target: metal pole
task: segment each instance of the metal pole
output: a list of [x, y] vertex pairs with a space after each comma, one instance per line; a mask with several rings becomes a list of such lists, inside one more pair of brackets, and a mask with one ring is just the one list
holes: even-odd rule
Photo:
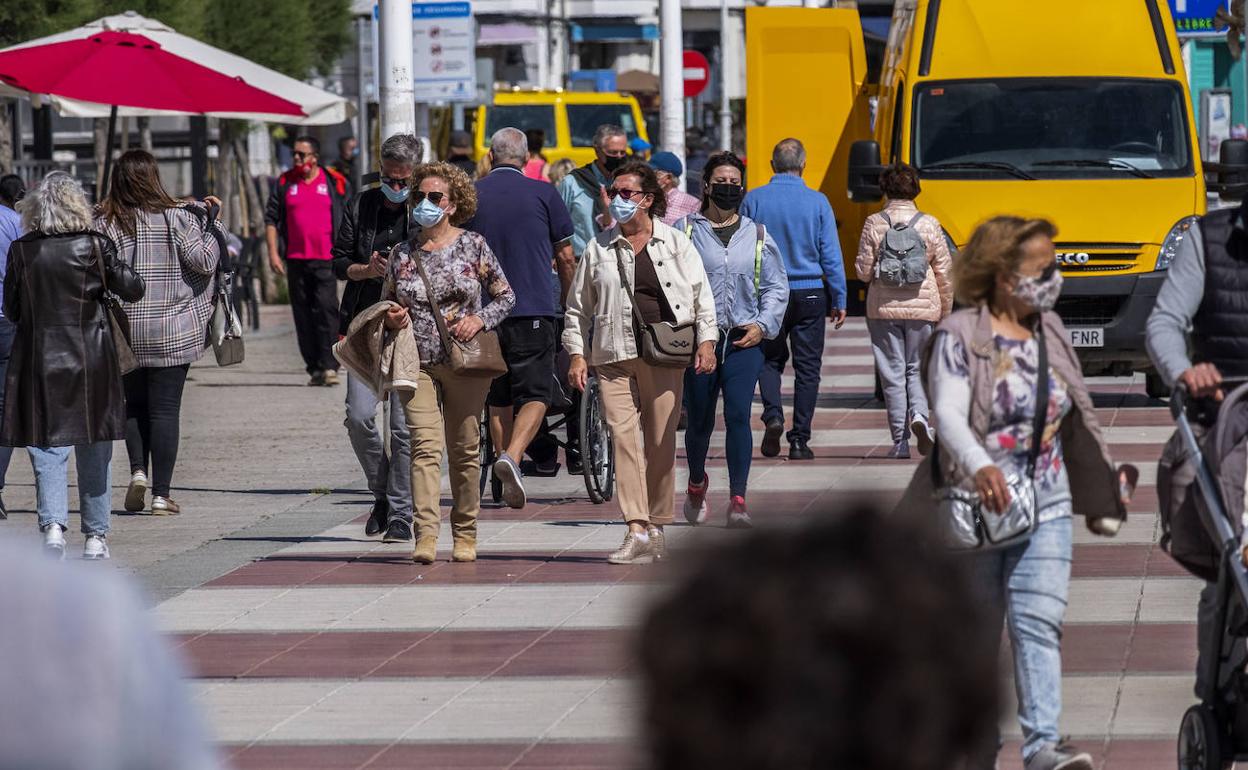
[[359, 152], [358, 160], [355, 166], [355, 187], [358, 191], [362, 185], [362, 176], [373, 169], [373, 165], [370, 156], [369, 100], [367, 94], [367, 82], [365, 76], [365, 40], [369, 33], [366, 18], [361, 17], [356, 19], [357, 49], [357, 128], [356, 135]]
[[729, 78], [735, 75], [733, 65], [735, 61], [729, 57], [732, 50], [729, 41], [729, 0], [721, 0], [720, 13], [721, 34], [720, 39], [720, 109], [719, 113], [721, 142], [721, 150], [732, 151], [732, 116], [728, 88]]
[[661, 0], [660, 10], [661, 56], [660, 66], [661, 74], [661, 101], [660, 128], [662, 149], [674, 153], [683, 165], [685, 160], [685, 117], [684, 113], [683, 38], [680, 0]]
[[[109, 178], [111, 171], [113, 146], [118, 114], [118, 105], [111, 105], [108, 121], [108, 133], [105, 148], [103, 177], [97, 186], [99, 199], [102, 200], [107, 195]], [[202, 197], [198, 193], [196, 197]]]
[[398, 133], [415, 133], [416, 125], [413, 78], [413, 41], [412, 8], [410, 0], [380, 0], [379, 11], [379, 35], [381, 50], [380, 81], [380, 135], [383, 139]]

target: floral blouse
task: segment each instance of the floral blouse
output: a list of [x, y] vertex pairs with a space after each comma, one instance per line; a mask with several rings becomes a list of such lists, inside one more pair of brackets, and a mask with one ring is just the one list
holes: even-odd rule
[[[465, 231], [450, 245], [432, 252], [425, 252], [405, 241], [396, 248], [389, 267], [383, 298], [393, 300], [408, 309], [423, 367], [444, 362], [447, 358], [425, 286], [415, 260], [422, 257], [436, 298], [448, 326], [469, 315], [479, 315], [486, 331], [497, 327], [515, 305], [515, 295], [499, 263], [483, 237], [475, 232]], [[483, 306], [483, 297], [487, 293], [491, 301]]]
[[[1039, 347], [1034, 339], [1016, 340], [996, 335], [993, 363], [994, 378], [993, 399], [988, 432], [981, 445], [968, 426], [972, 391], [968, 353], [963, 343], [947, 334], [942, 334], [931, 374], [939, 435], [943, 446], [956, 458], [960, 468], [969, 476], [989, 465], [997, 465], [1006, 475], [1025, 474], [1033, 436]], [[1035, 479], [1039, 517], [1042, 522], [1070, 514], [1072, 507], [1069, 481], [1063, 457], [1060, 433], [1061, 423], [1072, 407], [1068, 385], [1050, 367], [1047, 421], [1037, 461]]]

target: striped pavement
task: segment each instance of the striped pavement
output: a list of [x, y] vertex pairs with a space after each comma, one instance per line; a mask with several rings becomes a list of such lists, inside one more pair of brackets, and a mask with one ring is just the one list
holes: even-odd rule
[[[485, 506], [480, 527], [480, 561], [466, 565], [449, 563], [449, 527], [444, 527], [438, 563], [414, 566], [406, 548], [363, 537], [363, 516], [294, 543], [162, 602], [153, 610], [195, 671], [194, 689], [231, 761], [237, 768], [626, 768], [640, 765], [631, 739], [639, 712], [629, 656], [630, 634], [647, 603], [663, 587], [666, 567], [611, 567], [603, 560], [623, 536], [616, 506], [589, 504], [579, 479], [566, 476], [529, 481], [530, 505], [521, 511]], [[1139, 464], [1143, 478], [1130, 521], [1116, 540], [1098, 539], [1077, 525], [1073, 580], [1063, 649], [1065, 710], [1061, 727], [1106, 768], [1145, 770], [1174, 767], [1174, 738], [1181, 713], [1192, 701], [1197, 583], [1159, 551], [1154, 464], [1171, 430], [1166, 411], [1144, 397], [1142, 379], [1094, 379], [1099, 416], [1117, 459]], [[871, 399], [871, 364], [865, 328], [859, 319], [830, 335], [812, 445], [818, 458], [808, 464], [756, 457], [748, 499], [757, 521], [764, 526], [803, 515], [833, 515], [847, 494], [869, 493], [886, 502], [897, 499], [915, 463], [888, 461], [883, 412]], [[720, 527], [668, 529], [675, 561], [684, 549], [734, 536]], [[726, 477], [720, 434], [712, 444], [712, 523], [722, 522]], [[1007, 714], [1002, 768], [1018, 768], [1016, 721]], [[686, 483], [681, 461], [677, 489]]]

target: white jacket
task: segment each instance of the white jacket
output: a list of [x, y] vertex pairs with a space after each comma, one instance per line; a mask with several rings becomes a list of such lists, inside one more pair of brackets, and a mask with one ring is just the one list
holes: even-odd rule
[[[630, 287], [634, 278], [635, 254], [617, 225], [597, 235], [588, 245], [579, 263], [567, 301], [566, 319], [562, 342], [568, 353], [585, 355], [591, 365], [603, 365], [637, 358], [639, 354], [633, 328], [633, 309], [627, 292], [621, 283], [617, 259], [618, 249]], [[656, 220], [647, 249], [664, 295], [678, 325], [696, 321], [697, 342], [716, 341], [718, 337], [714, 298], [699, 254], [685, 234]]]

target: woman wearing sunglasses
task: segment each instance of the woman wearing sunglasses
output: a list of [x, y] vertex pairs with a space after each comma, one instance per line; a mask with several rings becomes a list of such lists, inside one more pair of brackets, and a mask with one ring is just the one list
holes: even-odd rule
[[571, 357], [569, 380], [578, 391], [586, 387], [589, 365], [596, 369], [606, 419], [612, 432], [619, 503], [628, 528], [622, 547], [607, 559], [612, 564], [647, 564], [664, 555], [663, 526], [673, 521], [676, 436], [685, 367], [656, 365], [642, 358], [641, 325], [694, 326], [694, 371], [709, 374], [716, 368], [715, 344], [718, 337], [714, 299], [700, 256], [684, 233], [661, 223], [667, 202], [654, 171], [647, 164], [630, 161], [617, 170], [608, 191], [610, 212], [615, 224], [587, 244], [569, 293], [563, 343]]
[[450, 515], [454, 544], [452, 558], [458, 562], [475, 562], [479, 492], [479, 422], [491, 382], [489, 378], [458, 375], [450, 368], [430, 299], [431, 292], [445, 320], [449, 335], [466, 342], [483, 330], [495, 328], [511, 311], [516, 298], [497, 260], [482, 236], [455, 226], [472, 218], [477, 206], [476, 191], [467, 175], [454, 165], [444, 162], [420, 165], [411, 176], [414, 235], [396, 248], [382, 297], [395, 300], [403, 307], [392, 309], [386, 324], [392, 329], [410, 328], [417, 341], [422, 366], [417, 389], [401, 396], [410, 437], [414, 518], [417, 528], [413, 559], [425, 565], [435, 561], [440, 522], [441, 459], [446, 449], [453, 503]]
[[[1015, 492], [1028, 495], [1036, 526], [1019, 542], [994, 549], [987, 545], [965, 551], [976, 586], [1000, 623], [1005, 617], [1012, 648], [1024, 763], [1027, 770], [1092, 770], [1091, 757], [1064, 743], [1059, 734], [1061, 703], [1061, 631], [1069, 591], [1074, 513], [1084, 517], [1093, 534], [1113, 536], [1126, 516], [1124, 478], [1115, 471], [1099, 428], [1092, 400], [1064, 325], [1053, 309], [1061, 290], [1062, 276], [1056, 267], [1053, 225], [1046, 220], [999, 216], [979, 226], [952, 268], [956, 297], [966, 308], [954, 312], [937, 327], [924, 367], [938, 435], [937, 449], [920, 464], [898, 511], [931, 511], [936, 475], [942, 487], [973, 494], [985, 511], [999, 514], [1009, 509]], [[972, 767], [993, 767], [996, 750], [994, 744], [980, 763]], [[944, 526], [953, 520], [943, 507], [938, 520]], [[938, 456], [935, 475], [931, 463]]]
[[704, 467], [721, 392], [723, 396], [730, 499], [725, 516], [727, 527], [748, 528], [752, 524], [744, 501], [754, 445], [749, 420], [753, 398], [764, 359], [761, 342], [779, 335], [788, 303], [788, 281], [778, 248], [764, 227], [738, 212], [745, 190], [743, 184], [744, 163], [733, 153], [723, 152], [709, 158], [702, 175], [703, 195], [700, 211], [675, 224], [678, 230], [689, 234], [704, 263], [714, 297], [720, 337], [716, 349], [718, 368], [712, 373], [695, 374], [687, 369], [684, 382], [688, 411], [688, 428], [684, 437], [690, 477], [683, 512], [690, 524], [704, 524], [710, 513], [705, 497], [711, 483]]

